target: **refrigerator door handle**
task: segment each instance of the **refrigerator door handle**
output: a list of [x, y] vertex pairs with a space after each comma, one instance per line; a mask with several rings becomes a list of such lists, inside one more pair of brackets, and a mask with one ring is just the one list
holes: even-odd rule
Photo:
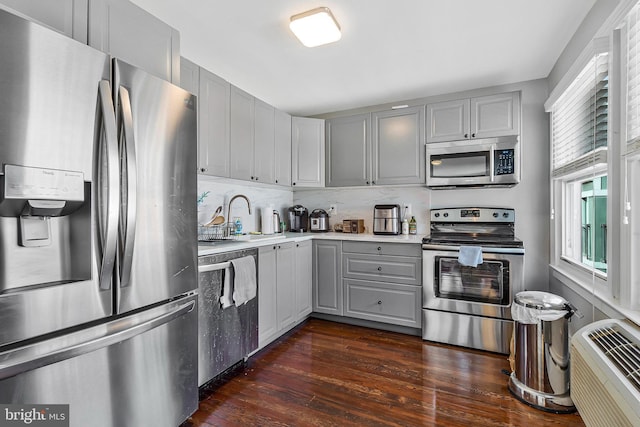
[[136, 224], [136, 211], [137, 167], [131, 103], [128, 90], [120, 85], [119, 95], [121, 114], [119, 147], [121, 160], [122, 180], [121, 212], [119, 229], [120, 239], [120, 258], [119, 262], [120, 276], [120, 287], [127, 287], [130, 283]]
[[106, 290], [111, 288], [117, 247], [118, 205], [119, 173], [118, 166], [117, 133], [115, 113], [110, 83], [106, 79], [99, 82], [99, 100], [101, 119], [101, 127], [98, 139], [97, 160], [97, 171], [96, 188], [98, 236], [101, 259], [99, 282], [100, 289]]
[[[142, 314], [119, 319], [62, 337], [53, 338], [49, 340], [0, 353], [0, 381], [44, 366], [45, 366], [75, 357], [113, 345], [156, 328], [172, 321], [192, 311], [195, 307], [196, 301], [193, 299], [188, 302], [178, 305], [175, 301], [172, 305], [158, 307]], [[59, 344], [62, 340], [64, 344]]]

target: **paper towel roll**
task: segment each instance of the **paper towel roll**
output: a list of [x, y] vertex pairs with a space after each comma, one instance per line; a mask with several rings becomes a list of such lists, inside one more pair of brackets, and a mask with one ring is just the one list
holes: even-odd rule
[[273, 213], [274, 209], [272, 204], [268, 206], [261, 209], [261, 230], [262, 234], [268, 234], [266, 235], [274, 234]]

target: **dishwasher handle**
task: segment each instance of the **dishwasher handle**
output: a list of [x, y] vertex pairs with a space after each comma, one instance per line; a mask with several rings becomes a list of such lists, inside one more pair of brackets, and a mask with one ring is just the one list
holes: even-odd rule
[[198, 266], [198, 271], [199, 273], [215, 271], [219, 270], [223, 270], [231, 267], [231, 262], [229, 261], [227, 262], [218, 263], [212, 264], [202, 265]]

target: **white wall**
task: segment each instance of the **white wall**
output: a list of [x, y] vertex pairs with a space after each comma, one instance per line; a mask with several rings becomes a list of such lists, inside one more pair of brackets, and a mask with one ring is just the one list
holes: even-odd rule
[[243, 231], [247, 232], [254, 231], [260, 231], [260, 219], [261, 209], [271, 204], [280, 214], [283, 219], [287, 208], [293, 204], [293, 191], [288, 188], [282, 188], [272, 185], [253, 183], [236, 180], [198, 175], [198, 196], [207, 191], [210, 192], [198, 209], [198, 223], [203, 224], [208, 222], [218, 206], [223, 206], [223, 215], [228, 219], [228, 204], [231, 198], [238, 194], [243, 194], [248, 197], [251, 203], [253, 213], [249, 214], [247, 204], [244, 199], [239, 198], [234, 201], [232, 207], [232, 217], [240, 216], [243, 224]]
[[[374, 203], [399, 203], [410, 202], [418, 223], [418, 233], [426, 233], [428, 229], [427, 217], [429, 209], [434, 208], [461, 206], [498, 207], [516, 208], [516, 235], [525, 242], [525, 287], [531, 290], [548, 290], [549, 274], [549, 120], [543, 106], [549, 94], [546, 79], [526, 82], [415, 100], [405, 102], [412, 105], [521, 90], [522, 118], [521, 122], [522, 168], [521, 183], [511, 188], [436, 190], [430, 190], [425, 187], [379, 187], [303, 190], [294, 191], [294, 203], [300, 203], [310, 210], [317, 207], [328, 209], [330, 203], [338, 203], [338, 213], [335, 219], [352, 218], [363, 218], [371, 231]], [[379, 110], [389, 106], [376, 106], [352, 111], [352, 113]], [[322, 117], [334, 117], [348, 112], [328, 114]], [[332, 217], [330, 224], [335, 223]]]

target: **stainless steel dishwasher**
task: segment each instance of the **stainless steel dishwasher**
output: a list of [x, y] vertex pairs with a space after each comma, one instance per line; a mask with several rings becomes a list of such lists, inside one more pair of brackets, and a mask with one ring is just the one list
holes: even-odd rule
[[257, 248], [198, 257], [199, 285], [198, 326], [198, 387], [214, 379], [239, 362], [243, 360], [258, 347], [258, 296], [239, 307], [233, 306], [222, 309], [219, 299], [222, 294], [225, 270], [229, 268], [231, 260], [247, 256], [253, 256], [256, 262], [256, 272], [258, 264]]

